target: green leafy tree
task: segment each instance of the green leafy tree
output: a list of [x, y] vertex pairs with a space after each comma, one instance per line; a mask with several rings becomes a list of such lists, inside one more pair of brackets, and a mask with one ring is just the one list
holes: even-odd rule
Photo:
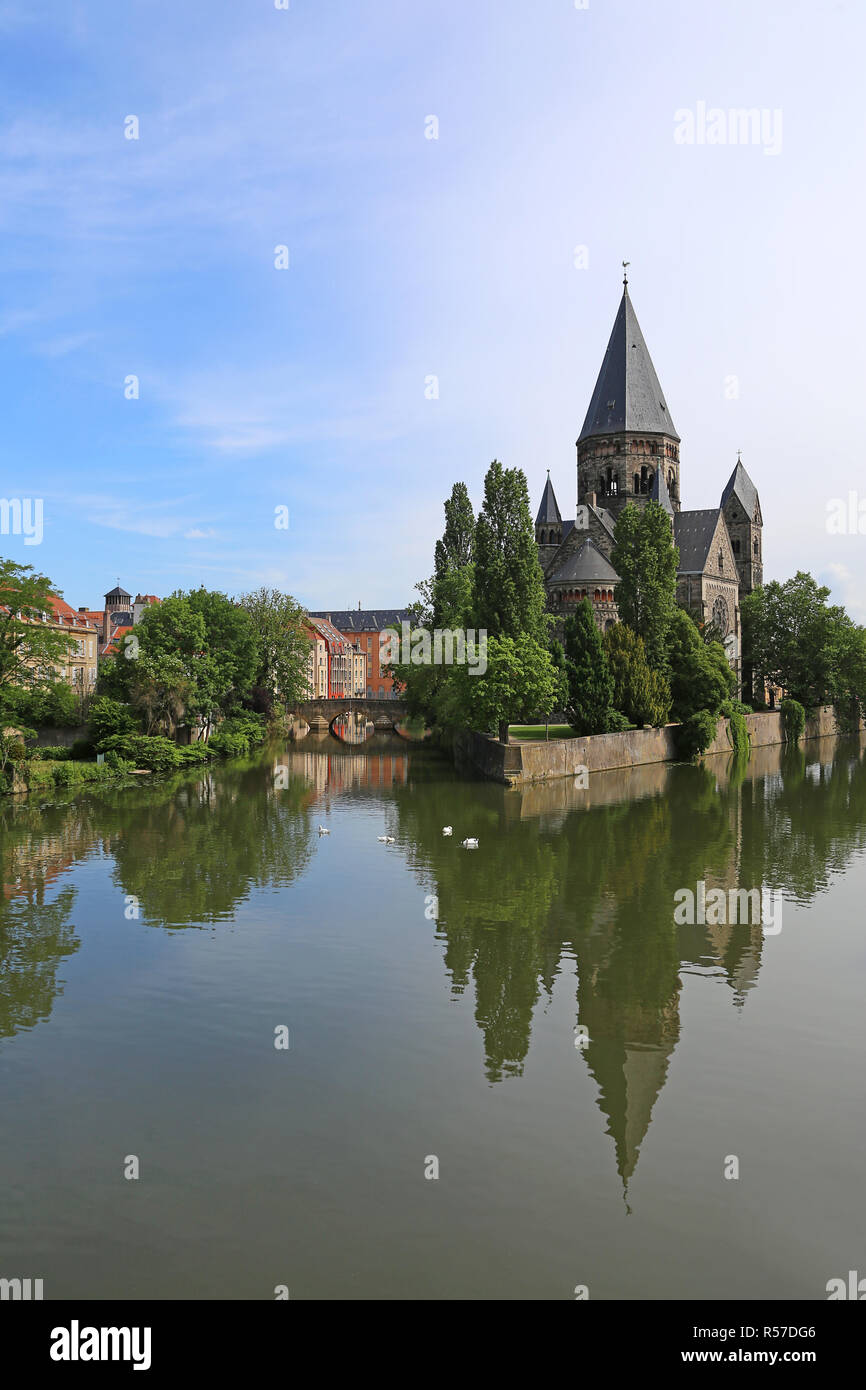
[[616, 522], [611, 562], [621, 579], [616, 588], [616, 600], [621, 621], [644, 640], [648, 663], [655, 670], [665, 670], [667, 633], [676, 610], [676, 584], [678, 553], [673, 543], [670, 520], [665, 510], [655, 501], [641, 508], [628, 503]]
[[851, 621], [842, 608], [828, 606], [829, 588], [818, 585], [810, 574], [801, 571], [783, 583], [773, 581], [745, 596], [741, 602], [744, 663], [753, 669], [760, 686], [767, 683], [779, 686], [808, 709], [832, 699], [838, 690], [840, 637], [850, 629]]
[[460, 482], [454, 484], [450, 497], [444, 502], [445, 528], [442, 538], [436, 542], [434, 557], [434, 574], [430, 583], [430, 612], [432, 626], [442, 628], [465, 627], [471, 625], [471, 610], [474, 582], [473, 560], [476, 526], [476, 521], [466, 485]]
[[[565, 645], [562, 654], [562, 665], [567, 682], [568, 694], [564, 708], [569, 722], [577, 734], [585, 735], [606, 732], [610, 726], [614, 687], [613, 679], [609, 668], [602, 635], [594, 619], [590, 602], [585, 598], [565, 621]], [[559, 651], [553, 651], [554, 665], [559, 664]]]
[[52, 614], [50, 598], [59, 596], [50, 579], [31, 568], [0, 557], [0, 695], [8, 687], [52, 684], [56, 682], [56, 666], [65, 660], [73, 636], [43, 621], [43, 614]]
[[515, 637], [499, 636], [488, 637], [486, 654], [487, 666], [485, 673], [473, 675], [470, 665], [454, 666], [440, 705], [441, 721], [447, 725], [465, 725], [482, 730], [498, 729], [502, 742], [502, 726], [511, 722], [529, 719], [549, 712], [563, 702], [567, 688], [563, 673], [555, 668], [549, 653], [533, 637], [524, 633]]
[[96, 696], [91, 702], [88, 714], [88, 736], [95, 746], [103, 739], [113, 735], [119, 735], [135, 732], [137, 727], [133, 713], [127, 705], [105, 696]]
[[736, 677], [727, 660], [724, 648], [717, 642], [705, 642], [694, 621], [686, 611], [678, 608], [672, 617], [667, 636], [666, 653], [672, 704], [670, 714], [675, 721], [683, 721], [699, 710], [705, 709], [716, 715], [724, 701], [732, 695], [736, 686]]
[[310, 641], [305, 630], [305, 612], [292, 596], [275, 589], [262, 587], [257, 590], [240, 596], [239, 604], [249, 616], [256, 644], [256, 663], [253, 680], [254, 703], [266, 714], [270, 714], [273, 699], [277, 698], [286, 704], [291, 704], [305, 697], [307, 690]]
[[667, 722], [671, 701], [670, 688], [664, 676], [650, 667], [647, 660], [643, 639], [623, 623], [617, 623], [604, 634], [604, 644], [614, 687], [614, 707], [640, 728], [645, 725], [660, 726]]
[[475, 587], [473, 611], [476, 626], [495, 637], [526, 635], [546, 646], [551, 619], [547, 613], [543, 576], [539, 563], [525, 475], [518, 469], [504, 469], [499, 461], [493, 461], [485, 477], [484, 500], [475, 531]]

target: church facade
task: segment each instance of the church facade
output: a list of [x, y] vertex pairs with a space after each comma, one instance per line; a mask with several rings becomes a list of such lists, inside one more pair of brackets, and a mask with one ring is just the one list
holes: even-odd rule
[[549, 473], [535, 523], [535, 534], [549, 605], [560, 634], [565, 619], [583, 598], [589, 598], [598, 627], [605, 630], [618, 620], [615, 594], [618, 577], [611, 563], [615, 522], [626, 505], [644, 506], [654, 500], [668, 513], [678, 553], [677, 602], [699, 619], [715, 623], [724, 640], [732, 666], [740, 667], [740, 597], [762, 584], [762, 518], [758, 492], [739, 458], [715, 508], [689, 511], [681, 507], [680, 441], [624, 282], [623, 295], [577, 445], [577, 508], [575, 519], [563, 521]]

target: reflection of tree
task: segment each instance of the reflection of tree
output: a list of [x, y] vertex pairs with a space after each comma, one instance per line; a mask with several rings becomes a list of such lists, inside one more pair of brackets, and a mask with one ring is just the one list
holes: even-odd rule
[[[679, 996], [683, 966], [725, 978], [740, 1006], [759, 972], [764, 941], [759, 923], [676, 926], [672, 917], [676, 891], [704, 881], [708, 887], [770, 887], [809, 897], [866, 842], [866, 770], [861, 751], [839, 746], [833, 765], [806, 774], [801, 753], [793, 763], [777, 748], [746, 767], [741, 759], [710, 759], [706, 765], [646, 769], [647, 794], [640, 796], [640, 768], [629, 773], [630, 800], [607, 799], [613, 774], [594, 777], [587, 795], [562, 783], [520, 792], [474, 783], [467, 795], [450, 780], [419, 787], [414, 763], [409, 786], [396, 793], [401, 838], [422, 881], [437, 891], [445, 961], [455, 993], [474, 987], [477, 1021], [484, 1037], [485, 1071], [491, 1083], [521, 1073], [527, 1061], [534, 1008], [569, 958], [577, 962], [578, 1020], [590, 1037], [582, 1055], [596, 1081], [624, 1183], [630, 1178], [679, 1034]], [[480, 837], [479, 852], [460, 851], [457, 841], [468, 833]], [[442, 825], [453, 824], [454, 838], [442, 840]]]
[[117, 799], [112, 809], [110, 849], [115, 861], [114, 875], [124, 895], [136, 895], [143, 919], [161, 926], [183, 927], [217, 921], [230, 917], [252, 888], [289, 883], [302, 872], [311, 858], [307, 779], [289, 774], [287, 787], [277, 785], [271, 761], [255, 760], [228, 763], [215, 772], [175, 778], [130, 790]]
[[45, 902], [41, 892], [7, 902], [0, 907], [0, 1037], [13, 1036], [21, 1029], [29, 1029], [49, 1017], [55, 997], [63, 990], [57, 979], [57, 971], [62, 959], [76, 952], [80, 944], [73, 925], [68, 921], [75, 899], [75, 889], [68, 887], [61, 890], [52, 902]]

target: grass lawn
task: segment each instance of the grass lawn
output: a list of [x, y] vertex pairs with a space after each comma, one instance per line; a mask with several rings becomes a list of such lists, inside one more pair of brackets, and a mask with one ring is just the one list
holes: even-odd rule
[[[545, 740], [545, 725], [526, 726], [509, 725], [509, 735], [517, 739], [534, 740]], [[549, 739], [574, 738], [574, 732], [569, 724], [550, 724], [548, 727]]]

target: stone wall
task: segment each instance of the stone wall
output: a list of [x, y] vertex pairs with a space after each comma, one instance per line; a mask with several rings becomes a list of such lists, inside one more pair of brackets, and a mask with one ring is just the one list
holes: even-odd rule
[[71, 747], [77, 740], [87, 738], [87, 725], [71, 727], [45, 727], [37, 729], [35, 738], [28, 741], [29, 746], [54, 747]]
[[[491, 736], [465, 731], [455, 739], [453, 752], [457, 763], [493, 780], [515, 785], [575, 776], [580, 768], [595, 772], [675, 761], [677, 756], [674, 740], [676, 724], [659, 729], [648, 729], [547, 741], [516, 741], [504, 746]], [[784, 741], [780, 712], [773, 711], [744, 715], [753, 748], [781, 745]], [[804, 738], [810, 739], [839, 733], [833, 708], [825, 705], [807, 720]], [[720, 719], [714, 739], [705, 756], [728, 754], [732, 751], [726, 720]]]

